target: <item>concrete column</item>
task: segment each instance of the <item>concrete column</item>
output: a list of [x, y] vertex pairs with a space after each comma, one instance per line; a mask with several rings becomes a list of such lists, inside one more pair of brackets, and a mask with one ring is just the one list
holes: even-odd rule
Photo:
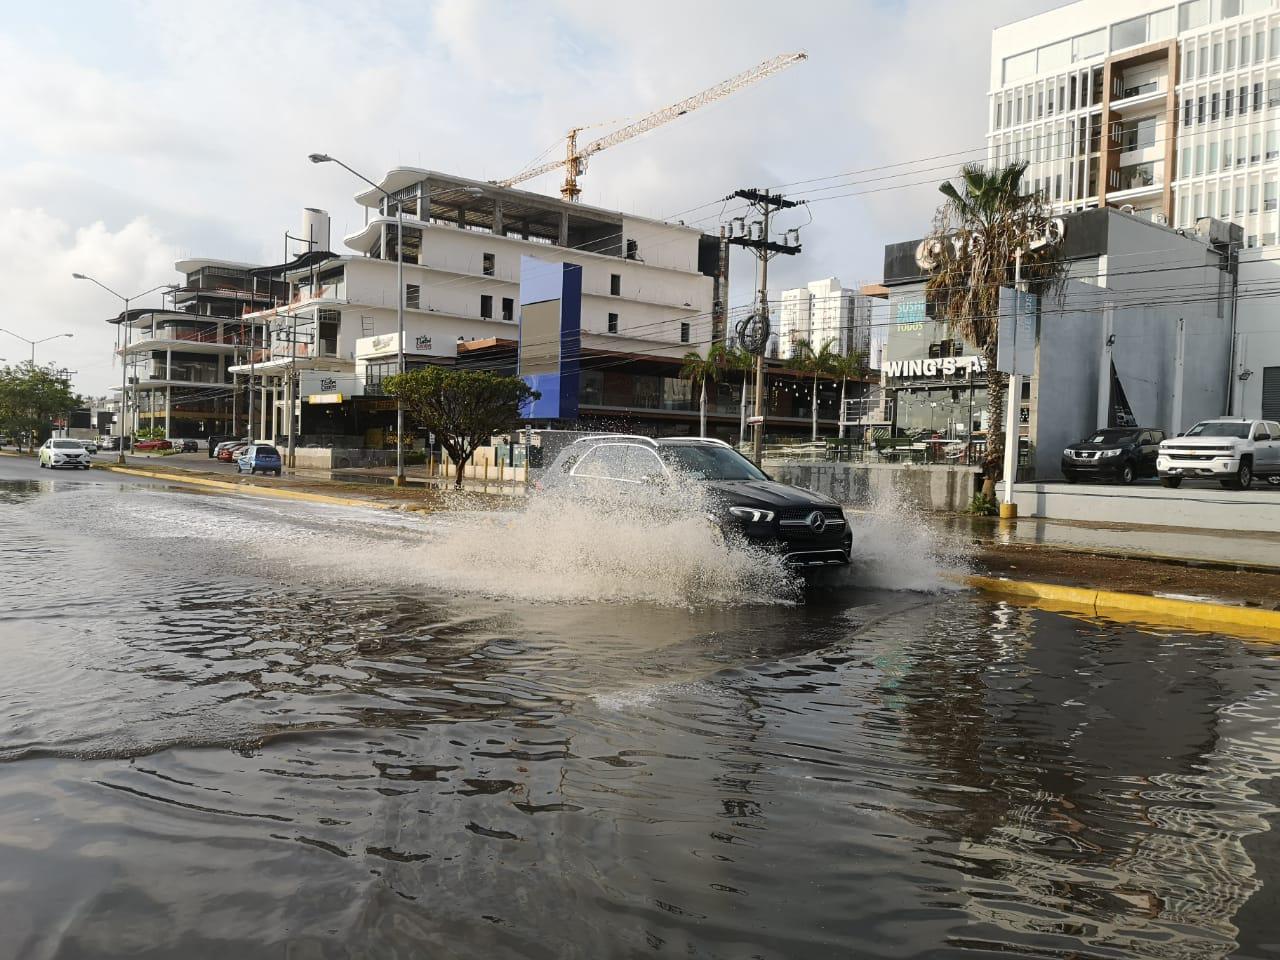
[[1114, 326], [1114, 308], [1109, 305], [1104, 307], [1098, 375], [1097, 412], [1097, 427], [1100, 429], [1108, 427], [1111, 399], [1111, 383], [1112, 345]]
[[267, 436], [267, 414], [269, 390], [265, 385], [260, 387], [260, 397], [259, 424], [258, 437], [262, 439], [269, 439]]
[[1172, 433], [1176, 435], [1182, 433], [1183, 419], [1184, 392], [1185, 340], [1185, 318], [1179, 318], [1177, 322], [1175, 352], [1173, 393], [1171, 407], [1171, 421], [1170, 426]]
[[492, 214], [492, 230], [495, 235], [502, 236], [504, 231], [503, 214], [503, 209], [501, 199], [495, 199]]
[[569, 220], [567, 211], [562, 211], [560, 215], [559, 231], [557, 244], [567, 248], [568, 242], [569, 229], [568, 231]]
[[171, 386], [166, 386], [165, 407], [165, 438], [171, 438]]
[[[171, 387], [167, 385], [165, 389], [165, 438], [171, 437], [170, 428]], [[172, 353], [171, 349], [166, 349], [165, 356], [166, 379], [172, 379]]]

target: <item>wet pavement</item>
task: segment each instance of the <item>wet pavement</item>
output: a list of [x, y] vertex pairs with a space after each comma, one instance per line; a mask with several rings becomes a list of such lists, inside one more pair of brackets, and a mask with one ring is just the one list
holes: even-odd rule
[[411, 516], [192, 493], [96, 474], [56, 474], [0, 459], [0, 957], [943, 957], [1273, 957], [1279, 955], [1280, 665], [1274, 648], [1220, 636], [1134, 629], [949, 593], [884, 589], [931, 586], [923, 533], [859, 521], [860, 571], [800, 594], [762, 568], [709, 552], [695, 528], [664, 531], [679, 542], [650, 549], [642, 530], [596, 529], [576, 514]]

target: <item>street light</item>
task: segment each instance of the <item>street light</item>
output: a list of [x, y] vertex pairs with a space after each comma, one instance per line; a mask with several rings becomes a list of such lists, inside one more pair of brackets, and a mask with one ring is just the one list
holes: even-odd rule
[[130, 301], [135, 300], [161, 289], [172, 290], [177, 288], [172, 284], [161, 284], [135, 295], [128, 297], [121, 295], [92, 277], [79, 273], [72, 273], [73, 279], [89, 281], [122, 301], [124, 305], [120, 323], [124, 325], [124, 337], [121, 348], [122, 388], [120, 402], [120, 411], [119, 448], [117, 464], [122, 465], [126, 464], [125, 453], [125, 430], [127, 422], [127, 355], [129, 328], [128, 314]]
[[12, 336], [25, 342], [31, 346], [31, 358], [30, 362], [34, 365], [35, 361], [35, 347], [40, 344], [56, 339], [64, 337], [70, 338], [75, 335], [71, 333], [63, 333], [47, 337], [37, 340], [32, 340], [14, 332], [0, 327], [0, 332], [7, 333]]
[[[404, 336], [404, 307], [403, 257], [404, 242], [402, 208], [401, 202], [395, 200], [387, 190], [341, 161], [326, 154], [310, 153], [309, 160], [316, 164], [331, 162], [338, 164], [350, 173], [382, 193], [388, 204], [394, 202], [396, 206], [397, 322], [398, 329], [397, 352], [397, 371], [402, 375], [405, 371]], [[401, 398], [396, 397], [396, 473], [394, 483], [399, 486], [405, 483], [403, 435], [404, 431], [404, 410]]]

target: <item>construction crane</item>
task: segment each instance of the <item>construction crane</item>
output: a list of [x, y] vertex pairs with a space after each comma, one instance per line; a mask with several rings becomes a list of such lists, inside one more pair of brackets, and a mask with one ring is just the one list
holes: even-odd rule
[[578, 148], [578, 135], [590, 126], [573, 127], [567, 132], [565, 158], [532, 167], [510, 178], [496, 182], [498, 186], [509, 187], [563, 167], [565, 179], [560, 191], [563, 199], [576, 203], [582, 194], [577, 181], [586, 171], [588, 158], [605, 149], [633, 138], [699, 108], [728, 96], [756, 82], [771, 76], [807, 58], [807, 53], [799, 52], [777, 56], [701, 92], [662, 109]]

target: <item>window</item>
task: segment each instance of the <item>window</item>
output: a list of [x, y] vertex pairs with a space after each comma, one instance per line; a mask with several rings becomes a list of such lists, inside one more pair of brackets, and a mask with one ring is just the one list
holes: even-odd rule
[[1247, 87], [1239, 87], [1238, 93], [1237, 112], [1241, 115], [1245, 114], [1247, 110]]
[[1248, 213], [1257, 213], [1259, 208], [1259, 198], [1260, 192], [1258, 183], [1249, 184], [1248, 191], [1249, 206]]
[[486, 276], [495, 276], [495, 254], [486, 252], [482, 258], [482, 273]]
[[502, 315], [501, 319], [506, 322], [514, 322], [514, 302], [513, 298], [505, 297], [502, 300]]
[[1280, 54], [1280, 27], [1273, 27], [1270, 30], [1270, 55], [1271, 59], [1276, 59], [1278, 54]]
[[1234, 189], [1234, 217], [1241, 217], [1244, 213], [1244, 190], [1242, 186], [1236, 186]]
[[1221, 0], [1221, 17], [1225, 20], [1239, 15], [1240, 11], [1240, 0]]
[[1184, 100], [1183, 108], [1184, 106], [1184, 126], [1191, 126], [1193, 122], [1193, 103], [1192, 98], [1188, 97]]
[[1210, 105], [1210, 121], [1216, 121], [1219, 119], [1220, 105], [1220, 97], [1219, 93], [1215, 92], [1211, 94]]
[[1254, 35], [1254, 63], [1259, 64], [1263, 62], [1265, 58], [1265, 47], [1266, 35], [1261, 30]]
[[1273, 128], [1266, 131], [1265, 150], [1266, 159], [1274, 159], [1280, 156], [1280, 140], [1277, 129]]
[[1231, 213], [1230, 208], [1230, 188], [1221, 188], [1219, 195], [1219, 216], [1223, 218], [1229, 217]]
[[1277, 182], [1272, 180], [1265, 183], [1264, 188], [1264, 205], [1263, 209], [1266, 211], [1273, 211], [1277, 210]]
[[615, 312], [610, 312], [607, 316], [607, 332], [611, 334], [618, 334], [618, 327], [619, 315]]
[[1204, 171], [1204, 144], [1197, 144], [1194, 149], [1194, 166], [1193, 171], [1195, 175], [1200, 176]]
[[1267, 84], [1267, 106], [1272, 107], [1280, 105], [1280, 78], [1270, 78]]
[[1249, 61], [1249, 53], [1251, 48], [1249, 35], [1245, 34], [1240, 37], [1239, 48], [1239, 62], [1241, 67], [1248, 65]]
[[493, 315], [493, 299], [492, 295], [481, 295], [480, 300], [480, 317], [488, 319], [492, 319]]
[[[1111, 25], [1111, 46], [1113, 50], [1137, 45], [1147, 42], [1147, 17], [1143, 15]], [[1006, 59], [1006, 70], [1009, 61]]]
[[1253, 110], [1258, 112], [1262, 107], [1262, 82], [1256, 82], [1253, 86]]
[[1230, 90], [1227, 90], [1224, 99], [1223, 108], [1224, 106], [1224, 117], [1230, 119], [1233, 114], [1233, 107], [1234, 99]]
[[1233, 38], [1229, 38], [1226, 43], [1225, 62], [1225, 68], [1229, 71], [1234, 69], [1235, 65], [1236, 40]]
[[1188, 149], [1184, 149], [1181, 153], [1181, 177], [1185, 178], [1191, 175], [1191, 165], [1192, 151]]
[[1219, 146], [1217, 141], [1213, 141], [1208, 145], [1207, 168], [1207, 173], [1216, 173], [1218, 169], [1218, 150]]
[[1182, 32], [1206, 25], [1209, 17], [1209, 0], [1186, 0], [1178, 5], [1178, 30]]
[[1004, 71], [1004, 83], [1010, 83], [1031, 76], [1036, 72], [1037, 52], [1033, 50], [1014, 56], [1005, 58], [1003, 67]]
[[1237, 139], [1236, 146], [1236, 166], [1243, 166], [1247, 159], [1247, 140], [1244, 135], [1240, 135]]
[[666, 472], [661, 462], [651, 449], [634, 444], [612, 443], [601, 443], [586, 452], [572, 470], [572, 475], [576, 477], [613, 480], [625, 482], [640, 483], [651, 477], [664, 477]]
[[617, 274], [610, 274], [610, 295], [615, 296], [621, 296], [621, 275]]
[[405, 293], [405, 309], [420, 309], [420, 285], [416, 284], [406, 284]]
[[680, 322], [680, 343], [690, 343], [690, 323], [686, 322]]
[[1188, 80], [1195, 79], [1195, 57], [1196, 51], [1194, 47], [1187, 45], [1185, 49], [1183, 60], [1183, 77]]
[[1261, 134], [1256, 132], [1250, 136], [1250, 162], [1255, 163], [1259, 162], [1261, 155]]
[[1222, 42], [1214, 42], [1212, 49], [1212, 67], [1211, 72], [1214, 74], [1221, 72], [1222, 64]]
[[1202, 124], [1206, 121], [1206, 97], [1202, 95], [1197, 98], [1197, 123]]

